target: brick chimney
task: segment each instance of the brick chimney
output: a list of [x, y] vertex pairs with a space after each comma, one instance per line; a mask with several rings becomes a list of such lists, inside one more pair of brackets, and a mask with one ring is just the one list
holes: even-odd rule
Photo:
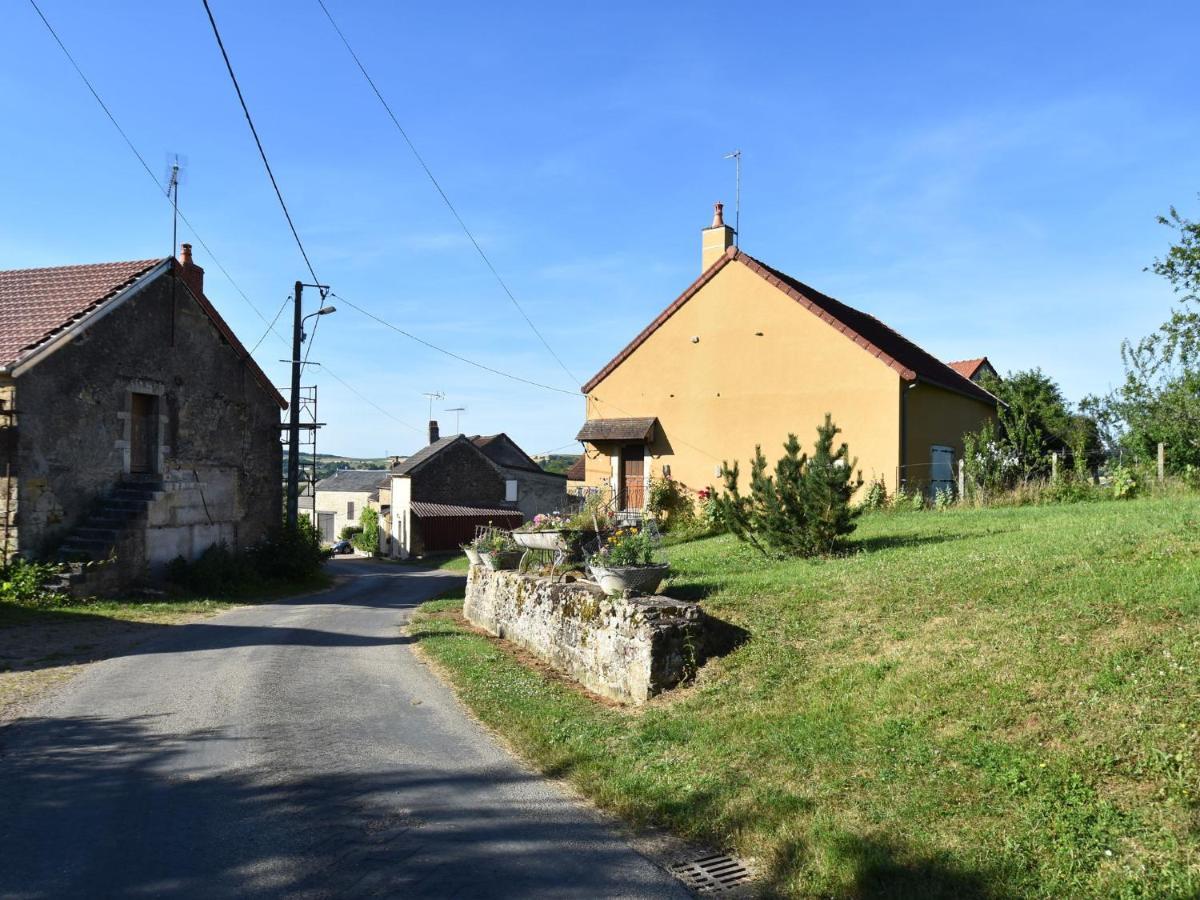
[[733, 245], [734, 229], [723, 222], [723, 203], [717, 202], [714, 208], [714, 214], [711, 226], [702, 230], [702, 272], [706, 271], [720, 259], [729, 247]]
[[430, 420], [428, 425], [429, 435], [429, 443], [432, 444], [439, 440], [439, 426], [437, 420]]
[[204, 269], [193, 262], [192, 255], [192, 244], [183, 242], [180, 247], [180, 256], [178, 262], [178, 274], [195, 296], [203, 296]]

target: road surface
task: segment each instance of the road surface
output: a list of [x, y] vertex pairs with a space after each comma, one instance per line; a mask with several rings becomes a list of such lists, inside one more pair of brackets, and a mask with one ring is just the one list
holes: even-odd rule
[[96, 663], [29, 716], [0, 729], [0, 898], [161, 896], [190, 897], [618, 898], [687, 897], [677, 882], [630, 848], [604, 820], [516, 762], [470, 718], [408, 648], [400, 630], [414, 606], [458, 583], [455, 576], [366, 561], [340, 561], [329, 565], [345, 581], [329, 592], [271, 605], [242, 608], [197, 623], [170, 628], [119, 657]]

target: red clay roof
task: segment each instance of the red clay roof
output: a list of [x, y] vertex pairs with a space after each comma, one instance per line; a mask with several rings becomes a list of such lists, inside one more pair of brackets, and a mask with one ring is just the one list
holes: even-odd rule
[[585, 472], [586, 468], [586, 462], [585, 457], [581, 456], [566, 470], [565, 475], [568, 481], [576, 481], [581, 482], [585, 480], [586, 476]]
[[161, 263], [162, 259], [6, 271], [0, 272], [0, 366], [9, 366], [129, 285], [139, 277]]
[[825, 295], [789, 276], [764, 264], [736, 248], [730, 248], [723, 257], [707, 270], [581, 389], [588, 394], [725, 266], [735, 261], [744, 265], [894, 370], [906, 381], [925, 381], [994, 405], [997, 401], [992, 395], [895, 331], [876, 318]]
[[971, 380], [977, 373], [982, 365], [989, 362], [986, 357], [974, 359], [949, 362], [947, 365], [964, 377]]
[[[157, 266], [172, 259], [161, 259], [78, 265], [34, 269], [0, 271], [0, 367], [10, 367], [29, 355], [44, 343], [111, 299]], [[193, 296], [237, 355], [246, 361], [256, 379], [283, 409], [288, 404], [203, 293]], [[181, 277], [179, 283], [186, 288], [186, 281]]]

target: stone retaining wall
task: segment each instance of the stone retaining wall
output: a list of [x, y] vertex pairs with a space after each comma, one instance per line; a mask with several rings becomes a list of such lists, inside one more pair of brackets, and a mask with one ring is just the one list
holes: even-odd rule
[[554, 579], [521, 575], [512, 571], [492, 571], [483, 566], [470, 567], [463, 613], [471, 623], [530, 651], [598, 694], [623, 702], [639, 704], [687, 679], [702, 662], [703, 614], [697, 605], [664, 597], [606, 597], [597, 585], [587, 582], [561, 583]]

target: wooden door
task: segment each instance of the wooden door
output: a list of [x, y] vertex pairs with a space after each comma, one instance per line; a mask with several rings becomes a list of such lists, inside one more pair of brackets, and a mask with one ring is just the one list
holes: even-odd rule
[[334, 544], [335, 517], [334, 513], [328, 512], [319, 512], [317, 515], [317, 523], [321, 541], [326, 544]]
[[154, 473], [157, 467], [158, 433], [157, 396], [147, 394], [133, 393], [131, 397], [130, 422], [130, 472], [135, 473]]
[[644, 505], [645, 493], [644, 470], [644, 449], [642, 445], [630, 445], [621, 450], [621, 508], [627, 510], [642, 509]]

